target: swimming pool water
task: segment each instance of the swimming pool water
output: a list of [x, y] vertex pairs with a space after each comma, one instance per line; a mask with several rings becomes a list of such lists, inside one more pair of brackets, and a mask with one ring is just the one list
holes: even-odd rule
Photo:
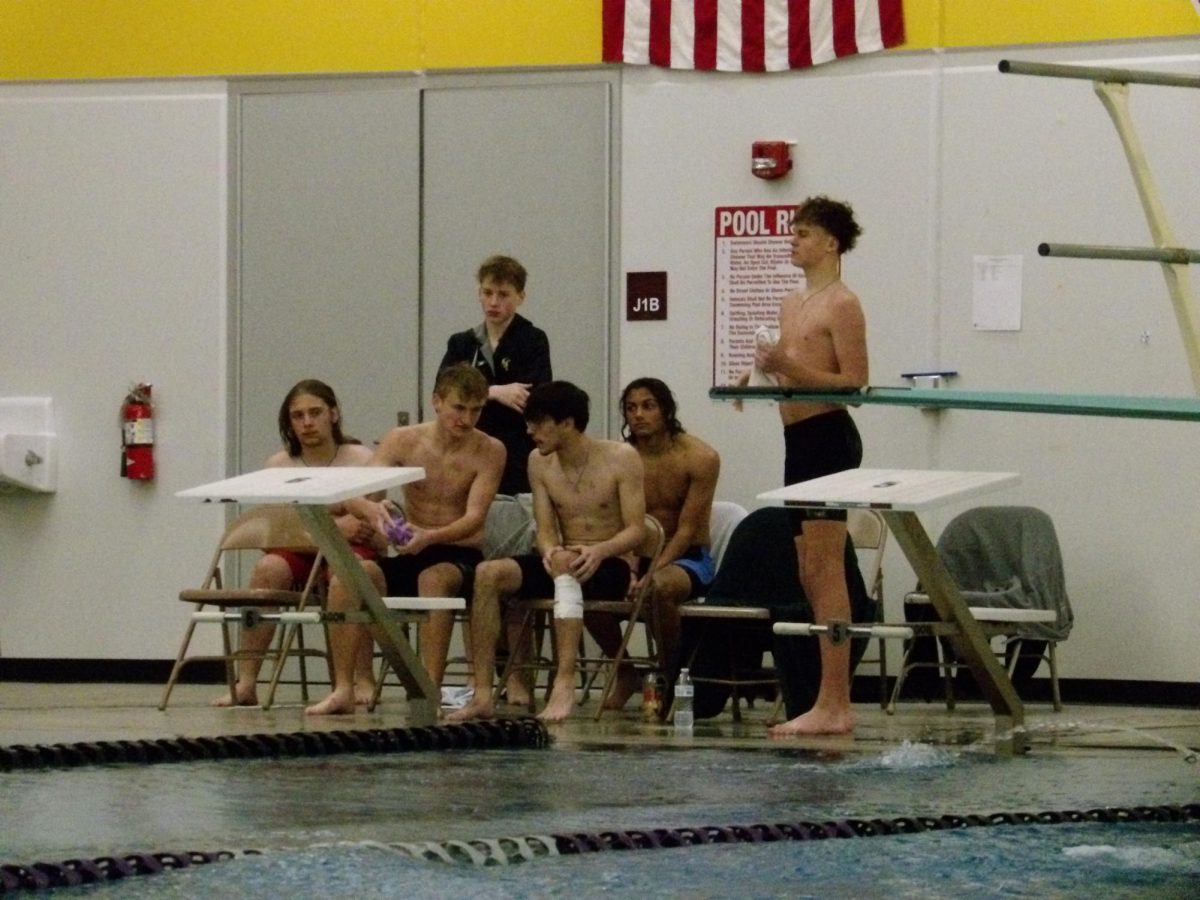
[[557, 746], [548, 750], [472, 751], [102, 767], [0, 774], [0, 862], [51, 861], [125, 853], [265, 849], [266, 854], [72, 891], [102, 896], [255, 896], [310, 893], [319, 885], [322, 896], [593, 896], [605, 891], [652, 896], [1028, 896], [1085, 896], [1102, 885], [1105, 896], [1200, 896], [1200, 827], [1195, 824], [1002, 826], [841, 840], [604, 852], [484, 868], [408, 859], [385, 846], [397, 842], [468, 840], [577, 832], [1054, 810], [1194, 803], [1200, 796], [1200, 768], [1171, 753], [1105, 751], [1011, 758], [917, 744], [875, 754], [818, 754], [792, 749], [731, 749]]
[[93, 897], [162, 898], [320, 896], [330, 897], [583, 898], [601, 897], [690, 898], [955, 898], [1050, 897], [1073, 898], [1195, 898], [1200, 880], [1200, 827], [1140, 823], [1107, 825], [1000, 826], [873, 838], [780, 844], [730, 845], [663, 850], [608, 852], [484, 868], [415, 861], [380, 847], [354, 846], [307, 849], [241, 859], [90, 888], [72, 889]]

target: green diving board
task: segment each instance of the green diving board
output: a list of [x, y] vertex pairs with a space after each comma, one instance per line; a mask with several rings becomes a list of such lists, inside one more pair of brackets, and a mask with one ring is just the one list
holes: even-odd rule
[[852, 406], [876, 404], [934, 409], [961, 409], [1189, 421], [1200, 421], [1200, 398], [1188, 397], [1059, 394], [1000, 391], [973, 391], [938, 388], [869, 387], [861, 391], [819, 392], [797, 388], [763, 387], [712, 387], [709, 392], [710, 398], [717, 400], [764, 400], [843, 404]]

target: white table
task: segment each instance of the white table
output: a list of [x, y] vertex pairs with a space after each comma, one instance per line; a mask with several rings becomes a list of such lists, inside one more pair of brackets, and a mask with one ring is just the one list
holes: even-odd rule
[[426, 472], [420, 467], [334, 467], [308, 468], [282, 467], [265, 469], [178, 492], [176, 496], [212, 502], [234, 502], [252, 504], [295, 504], [316, 546], [323, 552], [332, 570], [362, 601], [371, 635], [407, 690], [409, 706], [408, 724], [416, 726], [436, 724], [440, 701], [438, 691], [403, 634], [400, 621], [388, 609], [328, 510], [328, 505], [422, 479]]
[[1004, 667], [999, 664], [986, 637], [938, 555], [918, 517], [918, 513], [953, 501], [957, 502], [1015, 485], [1020, 477], [1014, 473], [875, 469], [853, 469], [759, 494], [758, 499], [775, 505], [832, 508], [867, 508], [880, 511], [943, 622], [954, 625], [958, 633], [951, 638], [956, 650], [973, 674], [996, 715], [998, 743], [1019, 752], [1025, 748], [1023, 705]]

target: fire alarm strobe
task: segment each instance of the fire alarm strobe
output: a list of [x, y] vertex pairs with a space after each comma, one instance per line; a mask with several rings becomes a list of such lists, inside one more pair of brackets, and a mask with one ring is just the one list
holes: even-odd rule
[[792, 170], [792, 161], [790, 157], [790, 142], [784, 141], [764, 141], [752, 143], [752, 174], [762, 179], [776, 179], [786, 175]]

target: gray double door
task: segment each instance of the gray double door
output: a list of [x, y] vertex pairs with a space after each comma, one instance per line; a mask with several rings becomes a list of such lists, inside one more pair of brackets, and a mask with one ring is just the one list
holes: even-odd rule
[[280, 444], [276, 421], [280, 400], [294, 383], [309, 376], [328, 382], [339, 393], [346, 430], [370, 446], [406, 412], [413, 423], [431, 414], [428, 396], [449, 335], [482, 321], [474, 284], [477, 265], [490, 254], [505, 253], [520, 259], [530, 272], [523, 313], [549, 334], [556, 377], [574, 381], [593, 397], [593, 433], [610, 421], [610, 355], [611, 80], [598, 73], [554, 78], [449, 78], [439, 84], [415, 78], [239, 85], [231, 98], [231, 232], [230, 399], [231, 467], [240, 472], [256, 469]]

